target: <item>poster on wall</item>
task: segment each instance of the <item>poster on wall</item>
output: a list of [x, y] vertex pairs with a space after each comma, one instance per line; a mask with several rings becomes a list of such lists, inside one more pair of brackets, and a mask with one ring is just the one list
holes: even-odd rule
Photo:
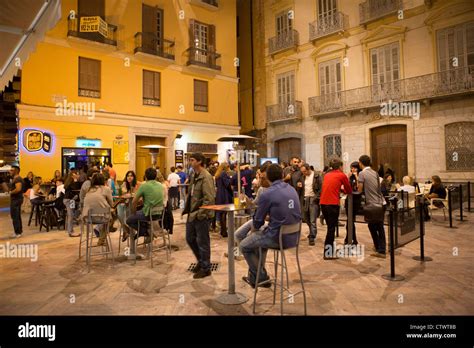
[[116, 164], [128, 164], [129, 162], [129, 143], [128, 141], [118, 140], [114, 140], [113, 145], [113, 163]]
[[175, 167], [181, 166], [180, 165], [184, 167], [184, 151], [182, 150], [175, 150]]

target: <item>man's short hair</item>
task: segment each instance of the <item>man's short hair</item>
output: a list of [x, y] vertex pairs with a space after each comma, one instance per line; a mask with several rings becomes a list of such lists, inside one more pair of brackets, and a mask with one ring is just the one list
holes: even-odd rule
[[365, 167], [369, 167], [371, 164], [371, 158], [367, 155], [364, 155], [360, 156], [359, 160]]
[[269, 165], [266, 171], [267, 179], [271, 182], [278, 181], [276, 180], [281, 180], [283, 177], [283, 171], [281, 167], [277, 164], [273, 164]]
[[176, 168], [175, 167], [171, 167], [170, 169], [172, 173], [175, 172]]
[[307, 170], [311, 170], [311, 166], [307, 163], [305, 163], [300, 167], [303, 167]]
[[19, 173], [20, 171], [20, 167], [17, 165], [12, 165], [11, 168], [18, 170]]
[[151, 168], [147, 168], [145, 172], [145, 176], [146, 180], [155, 180], [157, 176], [157, 170], [155, 168], [149, 167]]
[[182, 170], [183, 168], [183, 166], [179, 165], [178, 164], [177, 169], [178, 169]]
[[205, 157], [202, 153], [198, 152], [191, 154], [190, 158], [192, 158], [201, 163], [201, 166], [204, 166], [206, 162], [206, 158]]
[[330, 161], [329, 166], [334, 170], [335, 170], [339, 169], [342, 165], [342, 164], [341, 160], [340, 160], [336, 158]]
[[268, 167], [273, 163], [270, 161], [265, 161], [260, 168], [260, 172], [263, 173], [265, 173], [268, 169]]

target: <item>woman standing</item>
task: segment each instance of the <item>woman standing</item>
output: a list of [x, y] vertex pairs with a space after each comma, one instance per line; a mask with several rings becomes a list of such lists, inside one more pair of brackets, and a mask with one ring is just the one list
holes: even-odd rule
[[76, 237], [80, 236], [80, 233], [74, 232], [73, 226], [74, 224], [74, 219], [78, 211], [79, 197], [79, 192], [81, 188], [81, 183], [77, 180], [79, 180], [79, 175], [76, 169], [72, 169], [69, 173], [65, 181], [64, 187], [65, 191], [64, 200], [64, 205], [66, 206], [67, 214], [67, 231], [70, 237]]
[[[215, 175], [215, 180], [217, 189], [216, 194], [216, 204], [228, 204], [232, 203], [233, 195], [231, 185], [231, 178], [229, 174], [230, 170], [229, 164], [226, 162], [222, 162], [219, 166]], [[224, 212], [217, 212], [216, 217], [217, 221], [220, 221], [220, 232], [222, 237], [227, 237], [227, 233], [226, 222], [227, 214]]]
[[[350, 166], [350, 172], [348, 176], [351, 187], [353, 191], [352, 197], [353, 201], [352, 212], [353, 221], [352, 226], [352, 239], [350, 242], [348, 239], [348, 231], [349, 221], [346, 225], [346, 236], [343, 244], [348, 244], [357, 245], [358, 243], [356, 235], [356, 229], [355, 222], [357, 213], [360, 209], [361, 203], [361, 194], [354, 194], [354, 192], [357, 192], [358, 176], [361, 170], [358, 161], [353, 161]], [[348, 199], [345, 199], [345, 206], [346, 214], [348, 217]]]

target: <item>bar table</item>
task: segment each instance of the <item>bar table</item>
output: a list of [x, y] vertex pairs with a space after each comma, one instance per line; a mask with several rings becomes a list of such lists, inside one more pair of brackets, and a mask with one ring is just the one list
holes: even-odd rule
[[200, 209], [211, 210], [218, 212], [227, 212], [228, 224], [228, 282], [229, 284], [227, 293], [219, 295], [216, 299], [219, 303], [227, 305], [235, 305], [244, 303], [248, 301], [248, 298], [243, 294], [235, 292], [235, 263], [233, 255], [234, 255], [234, 235], [235, 229], [234, 220], [235, 212], [247, 209], [246, 207], [238, 206], [231, 204], [225, 204], [221, 205], [215, 205], [201, 206]]

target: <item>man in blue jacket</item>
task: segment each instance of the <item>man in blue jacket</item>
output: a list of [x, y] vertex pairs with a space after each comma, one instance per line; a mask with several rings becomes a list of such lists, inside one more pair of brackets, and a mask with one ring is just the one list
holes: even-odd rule
[[[263, 247], [261, 273], [259, 276], [259, 283], [269, 279], [264, 266], [265, 264], [266, 253], [268, 248], [279, 248], [279, 239], [280, 227], [283, 225], [289, 225], [301, 222], [301, 212], [299, 198], [295, 189], [288, 184], [282, 181], [283, 175], [282, 168], [276, 164], [271, 164], [267, 170], [267, 178], [271, 184], [269, 188], [263, 192], [259, 198], [258, 207], [253, 219], [253, 231], [241, 242], [240, 247], [249, 267], [248, 277], [243, 277], [243, 280], [253, 287], [255, 287], [256, 277], [258, 267], [259, 247]], [[298, 236], [296, 234], [287, 236], [283, 239], [284, 247], [292, 247], [296, 245]], [[269, 216], [269, 222], [267, 227], [262, 231], [258, 231], [265, 223], [267, 216]], [[272, 283], [266, 283], [262, 286], [270, 287]]]

